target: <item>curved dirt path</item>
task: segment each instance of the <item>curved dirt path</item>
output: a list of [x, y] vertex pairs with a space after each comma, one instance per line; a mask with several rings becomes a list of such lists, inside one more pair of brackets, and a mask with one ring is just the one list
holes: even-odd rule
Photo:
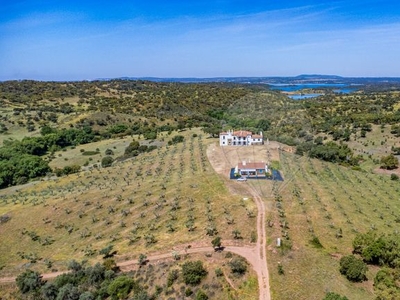
[[[258, 237], [255, 246], [237, 246], [229, 245], [231, 241], [225, 241], [224, 246], [224, 251], [228, 251], [243, 257], [251, 264], [257, 275], [259, 287], [259, 300], [271, 300], [269, 281], [269, 276], [266, 257], [266, 240], [265, 217], [265, 206], [264, 202], [255, 188], [246, 182], [245, 184], [240, 186], [251, 194], [257, 206], [257, 233]], [[207, 150], [207, 155], [211, 164], [216, 172], [226, 177], [228, 173], [227, 172], [231, 166], [230, 160], [226, 153], [218, 147], [211, 145]], [[179, 245], [171, 249], [180, 254], [184, 254], [208, 252], [212, 252], [216, 250], [211, 247], [192, 247], [188, 248], [187, 245]], [[117, 266], [124, 271], [128, 271], [138, 267], [138, 259], [118, 263]], [[152, 262], [169, 258], [172, 259], [172, 254], [170, 250], [168, 253], [155, 254], [147, 256], [147, 261]], [[43, 279], [51, 279], [70, 271], [61, 271], [50, 273], [41, 274]], [[5, 277], [0, 279], [0, 283], [10, 283], [15, 282], [16, 277]], [[231, 182], [233, 185], [242, 183]], [[237, 151], [237, 147], [234, 151]]]
[[[256, 188], [248, 182], [239, 182], [232, 181], [226, 183], [231, 190], [235, 191], [238, 185], [252, 196], [257, 206], [257, 241], [255, 246], [249, 247], [244, 251], [244, 247], [238, 247], [237, 252], [233, 252], [242, 256], [249, 261], [258, 276], [259, 292], [259, 300], [271, 300], [269, 281], [269, 276], [266, 257], [266, 245], [265, 212], [266, 210], [264, 202]], [[213, 144], [207, 148], [207, 155], [210, 162], [216, 172], [226, 178], [229, 178], [230, 169], [243, 159], [264, 160], [268, 155], [268, 150], [267, 146], [258, 146], [256, 154], [254, 146], [242, 147], [220, 147]], [[230, 251], [227, 246], [227, 251]]]

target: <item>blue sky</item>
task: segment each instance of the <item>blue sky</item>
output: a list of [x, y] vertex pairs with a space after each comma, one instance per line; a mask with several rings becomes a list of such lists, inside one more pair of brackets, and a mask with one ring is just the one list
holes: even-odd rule
[[86, 80], [124, 76], [183, 77], [292, 76], [303, 74], [332, 74], [346, 76], [382, 76], [400, 77], [400, 1], [374, 0], [333, 1], [267, 0], [262, 1], [222, 0], [208, 1], [202, 0], [192, 1], [188, 0], [102, 1], [13, 0], [4, 2], [0, 7], [0, 80], [21, 79], [52, 80]]

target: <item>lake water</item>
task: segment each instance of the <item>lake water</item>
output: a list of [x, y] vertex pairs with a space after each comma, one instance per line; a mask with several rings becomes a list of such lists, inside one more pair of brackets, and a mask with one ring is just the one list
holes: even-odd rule
[[[291, 92], [291, 93], [299, 91], [306, 89], [324, 89], [326, 88], [331, 90], [336, 93], [342, 93], [346, 94], [354, 92], [356, 89], [347, 84], [339, 84], [341, 83], [329, 84], [323, 83], [317, 84], [311, 83], [309, 84], [270, 84], [271, 90], [277, 90], [285, 92]], [[309, 93], [305, 94], [301, 93], [298, 94], [292, 94], [287, 96], [296, 100], [312, 98], [317, 97], [324, 94], [318, 93]]]
[[315, 93], [311, 93], [309, 94], [294, 94], [286, 95], [290, 98], [296, 100], [306, 99], [310, 98], [314, 98], [322, 95], [323, 94]]

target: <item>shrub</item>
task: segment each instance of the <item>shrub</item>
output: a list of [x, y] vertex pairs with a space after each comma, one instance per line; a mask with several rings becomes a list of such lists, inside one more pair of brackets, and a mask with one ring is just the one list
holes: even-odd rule
[[215, 268], [215, 274], [218, 278], [219, 277], [223, 276], [223, 270], [222, 272], [221, 268], [217, 268], [216, 270]]
[[218, 236], [216, 237], [211, 241], [212, 245], [215, 250], [219, 250], [221, 247], [221, 237]]
[[109, 155], [107, 156], [111, 155], [115, 155], [114, 154], [113, 150], [109, 149], [106, 149], [105, 151], [105, 155]]
[[5, 215], [1, 215], [0, 218], [0, 224], [2, 224], [8, 222], [11, 218], [11, 216], [7, 214], [3, 214]]
[[120, 276], [113, 280], [108, 287], [107, 291], [112, 298], [113, 299], [126, 299], [128, 295], [133, 288], [134, 287], [134, 283], [133, 279], [126, 276]]
[[109, 167], [111, 166], [114, 160], [113, 159], [111, 156], [106, 156], [102, 159], [101, 164], [101, 166], [104, 168]]
[[25, 294], [28, 293], [37, 292], [41, 287], [44, 283], [42, 280], [42, 277], [38, 272], [34, 271], [28, 269], [23, 273], [19, 275], [16, 279], [16, 283], [21, 293]]
[[157, 132], [151, 131], [149, 132], [144, 133], [144, 138], [147, 140], [153, 140], [157, 138]]
[[79, 298], [79, 300], [94, 300], [95, 298], [93, 294], [89, 291], [85, 291], [87, 292], [82, 293]]
[[185, 296], [188, 297], [192, 295], [193, 293], [192, 289], [191, 288], [187, 288], [185, 291]]
[[382, 157], [380, 162], [381, 164], [381, 168], [389, 170], [392, 170], [398, 168], [399, 163], [397, 158], [392, 154], [389, 155], [384, 157]]
[[310, 242], [315, 248], [323, 248], [323, 246], [320, 241], [318, 237], [314, 235], [312, 239], [311, 238]]
[[257, 233], [254, 231], [252, 231], [250, 235], [250, 241], [251, 243], [255, 243], [257, 240]]
[[247, 265], [244, 259], [242, 258], [233, 258], [229, 263], [232, 273], [239, 275], [243, 275], [247, 270]]
[[392, 173], [390, 178], [392, 178], [390, 179], [396, 181], [399, 180], [399, 176], [396, 174]]
[[68, 283], [60, 288], [56, 299], [79, 299], [80, 295], [78, 288], [70, 283]]
[[394, 287], [396, 286], [396, 282], [392, 275], [392, 271], [388, 268], [384, 268], [380, 270], [379, 270], [376, 275], [374, 279], [374, 287], [378, 289], [384, 289]]
[[282, 265], [279, 263], [278, 266], [278, 274], [280, 275], [284, 275], [285, 273]]
[[366, 273], [368, 269], [366, 264], [360, 259], [357, 258], [353, 255], [347, 255], [349, 256], [345, 256], [340, 259], [340, 273], [346, 276], [347, 279], [351, 281], [358, 282], [366, 280]]
[[129, 157], [132, 156], [137, 156], [139, 153], [138, 148], [139, 150], [140, 145], [138, 141], [132, 141], [125, 150], [124, 154]]
[[58, 289], [53, 283], [47, 282], [41, 287], [41, 294], [44, 300], [52, 300], [56, 299], [58, 293]]
[[96, 151], [85, 151], [81, 153], [83, 154], [81, 155], [88, 156], [96, 155], [99, 153]]
[[168, 287], [172, 286], [174, 282], [178, 279], [179, 273], [179, 271], [175, 269], [176, 270], [172, 270], [168, 273], [167, 280], [167, 285]]
[[196, 298], [194, 299], [199, 300], [208, 300], [209, 298], [206, 293], [202, 290], [200, 288], [196, 294]]
[[348, 298], [344, 296], [342, 296], [333, 292], [328, 292], [323, 299], [324, 300], [348, 300]]
[[200, 283], [203, 278], [207, 275], [207, 272], [203, 265], [204, 264], [200, 261], [187, 261], [189, 262], [185, 262], [182, 266], [182, 273], [185, 284], [196, 285]]
[[184, 141], [184, 136], [180, 135], [177, 135], [173, 137], [172, 140], [171, 139], [168, 143], [168, 145], [171, 145], [179, 143]]

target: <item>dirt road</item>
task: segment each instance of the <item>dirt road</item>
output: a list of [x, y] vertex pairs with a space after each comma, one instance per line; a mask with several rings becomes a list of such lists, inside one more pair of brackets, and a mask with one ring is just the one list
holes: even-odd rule
[[271, 300], [269, 281], [269, 276], [266, 257], [266, 253], [265, 204], [258, 191], [250, 184], [246, 182], [237, 182], [233, 180], [229, 180], [229, 170], [243, 160], [257, 162], [276, 160], [280, 159], [279, 158], [278, 150], [279, 144], [270, 144], [265, 146], [229, 147], [220, 147], [216, 145], [211, 145], [207, 150], [208, 158], [215, 171], [225, 177], [227, 186], [231, 191], [240, 190], [240, 193], [244, 191], [250, 194], [254, 200], [257, 206], [257, 232], [258, 238], [255, 246], [242, 251], [244, 247], [239, 247], [240, 249], [234, 249], [241, 253], [231, 251], [245, 257], [253, 267], [258, 276], [259, 290], [259, 300]]

